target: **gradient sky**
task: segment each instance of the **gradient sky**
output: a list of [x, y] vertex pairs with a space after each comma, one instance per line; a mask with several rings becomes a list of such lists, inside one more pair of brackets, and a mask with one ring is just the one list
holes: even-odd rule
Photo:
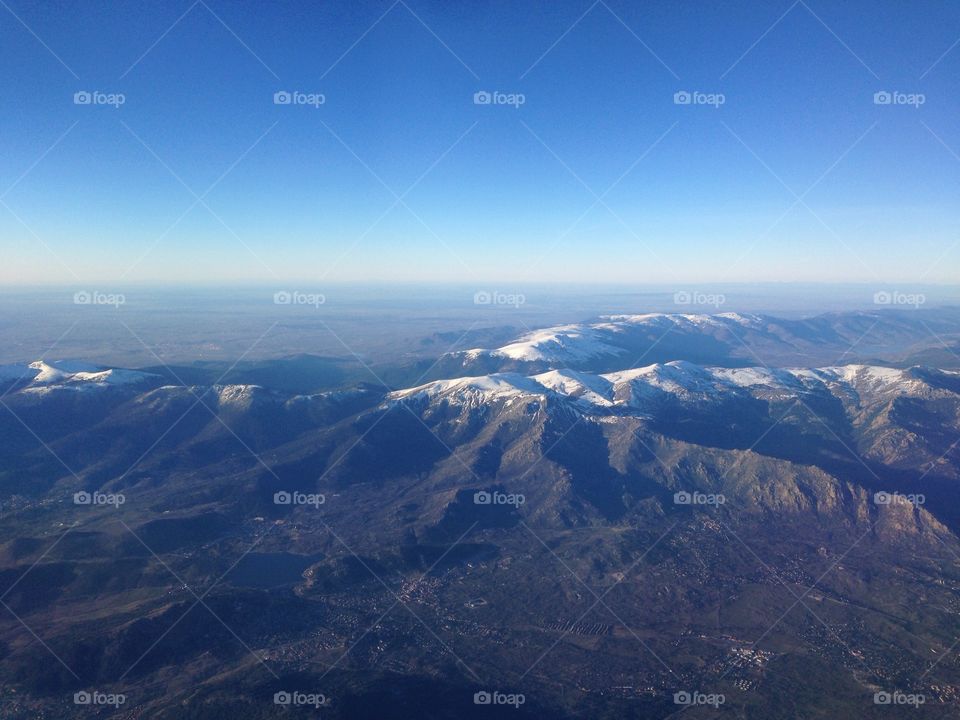
[[[960, 261], [960, 101], [960, 4], [941, 2], [593, 2], [237, 2], [210, 0], [156, 3], [3, 0], [0, 4], [0, 244], [0, 282], [120, 285], [139, 282], [470, 280], [621, 282], [759, 281], [955, 282]], [[273, 104], [278, 90], [324, 94], [322, 107]], [[524, 94], [522, 107], [473, 104], [478, 90]], [[122, 107], [75, 105], [74, 92], [123, 93]], [[722, 107], [673, 104], [680, 90], [724, 94]], [[924, 105], [874, 105], [874, 92], [923, 93]]]

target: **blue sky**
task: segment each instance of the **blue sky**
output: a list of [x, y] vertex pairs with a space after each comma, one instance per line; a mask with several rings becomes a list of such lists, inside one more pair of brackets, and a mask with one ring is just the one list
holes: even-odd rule
[[[676, 282], [743, 281], [955, 282], [960, 261], [960, 128], [958, 124], [960, 5], [938, 2], [801, 2], [691, 3], [563, 2], [235, 2], [107, 3], [6, 1], [0, 6], [3, 112], [0, 116], [0, 282], [57, 283], [344, 281]], [[122, 93], [123, 105], [74, 104], [75, 92]], [[277, 91], [323, 94], [323, 105], [274, 104]], [[477, 91], [523, 94], [523, 105], [473, 103]], [[723, 105], [674, 103], [679, 91], [722, 95]], [[874, 104], [875, 92], [903, 92], [892, 104]]]

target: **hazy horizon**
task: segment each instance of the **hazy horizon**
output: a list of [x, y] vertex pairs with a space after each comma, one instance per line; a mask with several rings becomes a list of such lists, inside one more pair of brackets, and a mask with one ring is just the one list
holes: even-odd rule
[[808, 318], [827, 313], [899, 311], [917, 315], [960, 307], [960, 287], [948, 285], [758, 283], [646, 285], [535, 283], [279, 283], [254, 285], [84, 285], [0, 288], [5, 344], [0, 350], [0, 364], [30, 362], [42, 357], [83, 360], [122, 366], [147, 366], [162, 362], [282, 358], [300, 353], [349, 356], [352, 352], [382, 354], [437, 352], [437, 346], [420, 347], [420, 339], [447, 332], [459, 337], [482, 328], [512, 328], [517, 335], [547, 326], [590, 321], [604, 315], [756, 313], [787, 319]]

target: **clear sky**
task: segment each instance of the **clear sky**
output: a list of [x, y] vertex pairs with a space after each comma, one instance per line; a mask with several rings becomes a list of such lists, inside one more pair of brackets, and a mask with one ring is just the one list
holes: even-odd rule
[[[307, 279], [315, 283], [362, 280], [651, 282], [750, 281], [955, 282], [960, 264], [960, 82], [960, 4], [944, 2], [826, 2], [822, 0], [743, 2], [506, 2], [423, 0], [360, 2], [95, 2], [2, 0], [0, 4], [0, 253], [0, 282], [50, 283], [225, 282]], [[487, 105], [473, 100], [480, 91], [503, 93]], [[289, 105], [273, 102], [281, 91], [299, 93]], [[74, 102], [77, 92], [100, 93], [88, 104]], [[697, 93], [687, 105], [674, 102], [677, 92]], [[887, 105], [874, 102], [877, 92], [895, 93]]]

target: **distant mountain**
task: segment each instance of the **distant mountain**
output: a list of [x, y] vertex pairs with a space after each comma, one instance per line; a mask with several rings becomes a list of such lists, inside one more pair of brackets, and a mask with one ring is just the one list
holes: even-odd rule
[[782, 365], [817, 366], [878, 360], [901, 364], [916, 354], [942, 348], [943, 341], [960, 339], [960, 322], [956, 313], [887, 310], [873, 313], [859, 312], [828, 314], [800, 320], [790, 320], [764, 315], [734, 313], [706, 314], [649, 314], [608, 316], [592, 322], [551, 327], [530, 332], [498, 348], [477, 348], [451, 353], [440, 362], [440, 371], [452, 376], [462, 373], [481, 374], [511, 370], [527, 373], [559, 367], [606, 372], [642, 364], [679, 360], [728, 366]]

